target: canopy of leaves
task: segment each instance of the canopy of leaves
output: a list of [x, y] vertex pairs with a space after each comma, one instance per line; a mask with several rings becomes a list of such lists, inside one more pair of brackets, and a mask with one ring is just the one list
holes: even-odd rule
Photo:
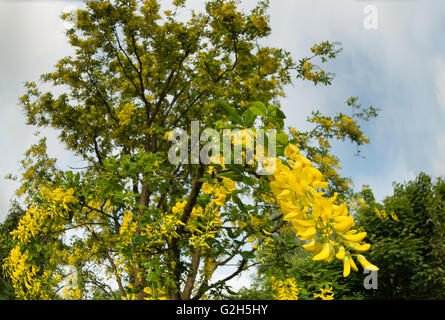
[[368, 291], [366, 295], [382, 299], [444, 299], [445, 274], [443, 269], [445, 252], [444, 234], [445, 212], [445, 181], [439, 178], [434, 184], [428, 175], [421, 173], [416, 179], [402, 184], [396, 184], [394, 188], [394, 195], [388, 197], [384, 200], [382, 205], [374, 203], [372, 194], [369, 189], [362, 192], [368, 206], [360, 210], [358, 217], [362, 225], [370, 234], [370, 241], [373, 245], [369, 253], [369, 257], [383, 268], [379, 273], [379, 289]]

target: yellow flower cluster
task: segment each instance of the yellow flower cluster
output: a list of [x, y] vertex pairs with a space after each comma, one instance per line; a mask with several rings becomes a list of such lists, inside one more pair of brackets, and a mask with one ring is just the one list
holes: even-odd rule
[[396, 222], [400, 221], [399, 220], [397, 216], [393, 210], [391, 213], [391, 215], [392, 219]]
[[220, 208], [225, 206], [226, 199], [229, 194], [236, 190], [235, 182], [229, 178], [223, 177], [221, 181], [213, 184], [206, 182], [203, 184], [202, 189], [203, 193], [209, 195], [213, 195], [209, 203], [204, 209], [201, 207], [197, 207], [193, 208], [190, 219], [185, 229], [192, 233], [189, 239], [189, 243], [193, 248], [204, 247], [210, 248], [207, 243], [209, 239], [214, 238], [219, 231], [220, 227], [223, 223], [221, 219]]
[[255, 27], [257, 29], [261, 32], [263, 32], [268, 26], [268, 22], [266, 18], [264, 16], [256, 14], [257, 15], [252, 15], [249, 17], [252, 23]]
[[38, 267], [29, 263], [29, 255], [26, 249], [23, 253], [19, 246], [15, 246], [11, 251], [9, 256], [4, 261], [3, 268], [7, 273], [11, 279], [17, 297], [25, 299], [49, 299], [49, 296], [40, 289], [45, 285], [41, 284], [51, 279], [51, 274], [47, 271], [43, 272], [38, 278], [37, 275], [40, 270]]
[[298, 297], [301, 290], [302, 289], [297, 286], [295, 279], [289, 278], [282, 281], [281, 280], [277, 280], [276, 278], [272, 276], [271, 278], [272, 284], [272, 290], [274, 293], [274, 299], [279, 300], [298, 300]]
[[354, 120], [354, 119], [351, 118], [347, 116], [343, 115], [341, 118], [341, 121], [345, 127], [352, 127], [356, 124]]
[[355, 207], [358, 208], [366, 208], [368, 206], [364, 199], [360, 197], [356, 197], [354, 198], [355, 202], [352, 203], [355, 203]]
[[[215, 238], [217, 231], [218, 226], [222, 225], [221, 217], [218, 211], [218, 208], [214, 208], [213, 210], [206, 209], [208, 208], [207, 206], [205, 211], [207, 217], [203, 216], [205, 219], [202, 223], [200, 222], [194, 224], [188, 229], [193, 231], [189, 239], [189, 245], [195, 248], [201, 247], [205, 247], [209, 249], [211, 248], [207, 243], [209, 239]], [[199, 228], [196, 227], [196, 224], [198, 224]]]
[[31, 270], [31, 272], [28, 272], [28, 264], [27, 266], [28, 253], [26, 252], [22, 253], [19, 247], [17, 246], [11, 250], [10, 255], [8, 261], [15, 264], [15, 269], [10, 273], [13, 283], [21, 282], [23, 280], [26, 286], [28, 287], [32, 277], [36, 272], [38, 270]]
[[227, 195], [231, 193], [236, 190], [235, 182], [228, 178], [223, 177], [221, 183], [217, 183], [213, 186], [209, 183], [205, 182], [202, 187], [203, 193], [210, 195], [212, 193], [213, 197], [208, 206], [210, 207], [219, 206], [224, 206], [225, 204]]
[[[374, 211], [378, 218], [384, 220], [388, 219], [388, 215], [385, 210], [380, 210], [376, 207], [375, 206]], [[399, 220], [397, 216], [393, 210], [390, 214], [391, 218], [396, 222], [400, 221]]]
[[343, 138], [344, 134], [344, 133], [348, 133], [349, 135], [358, 137], [358, 140], [361, 145], [363, 143], [368, 144], [370, 141], [363, 134], [360, 130], [360, 129], [355, 120], [345, 115], [343, 115], [340, 121], [336, 123], [337, 128], [341, 131], [337, 133], [337, 138]]
[[133, 215], [132, 211], [125, 210], [123, 214], [123, 217], [119, 233], [121, 237], [121, 241], [123, 245], [128, 245], [132, 243], [134, 235], [135, 235], [137, 229], [137, 225], [136, 224], [133, 220]]
[[143, 299], [146, 300], [168, 300], [168, 296], [166, 291], [165, 289], [161, 289], [149, 287], [145, 287], [143, 291], [147, 296]]
[[172, 237], [177, 238], [180, 237], [176, 231], [177, 227], [185, 224], [181, 221], [181, 217], [184, 211], [184, 209], [187, 203], [187, 199], [176, 203], [172, 208], [172, 213], [163, 215], [160, 224], [160, 231], [162, 235], [167, 236], [170, 240]]
[[11, 251], [9, 255], [5, 260], [4, 269], [10, 275], [12, 282], [17, 294], [21, 297], [26, 298], [39, 298], [43, 299], [48, 298], [41, 289], [42, 283], [56, 279], [47, 270], [41, 275], [37, 276], [39, 268], [32, 264], [27, 250], [23, 250], [24, 247], [40, 234], [50, 230], [53, 232], [63, 230], [63, 224], [59, 224], [55, 222], [59, 219], [64, 219], [72, 204], [76, 204], [78, 202], [74, 195], [74, 189], [65, 190], [61, 188], [52, 188], [41, 186], [39, 194], [46, 204], [41, 206], [32, 204], [20, 220], [16, 229], [10, 233], [18, 243]]
[[80, 300], [83, 298], [83, 294], [82, 290], [78, 287], [77, 271], [73, 268], [71, 268], [69, 274], [66, 276], [67, 280], [67, 284], [64, 286], [60, 295], [63, 299], [70, 300]]
[[63, 299], [70, 300], [82, 300], [83, 296], [83, 293], [81, 289], [68, 287], [64, 287], [62, 291], [61, 296]]
[[220, 4], [215, 5], [211, 10], [211, 12], [213, 16], [218, 18], [222, 21], [231, 21], [235, 24], [244, 25], [244, 21], [242, 15], [238, 12], [236, 11], [237, 7], [235, 2], [233, 1], [225, 1], [222, 5]]
[[[361, 242], [366, 236], [366, 232], [358, 232], [352, 228], [355, 224], [353, 217], [349, 214], [347, 204], [335, 205], [336, 196], [327, 199], [324, 193], [317, 190], [327, 187], [327, 182], [323, 181], [323, 175], [317, 168], [313, 167], [311, 162], [301, 154], [295, 145], [290, 145], [285, 148], [286, 164], [279, 159], [276, 162], [277, 167], [273, 176], [273, 180], [270, 184], [273, 193], [279, 205], [285, 221], [290, 221], [297, 236], [301, 239], [310, 242], [302, 246], [308, 251], [314, 253], [313, 260], [331, 262], [334, 257], [343, 261], [344, 267], [343, 274], [346, 278], [350, 273], [351, 267], [355, 272], [357, 269], [350, 251], [361, 252], [367, 251], [371, 245]], [[373, 271], [379, 269], [371, 264], [362, 255], [357, 255], [357, 259], [363, 267]]]
[[315, 79], [315, 75], [312, 71], [314, 67], [314, 66], [311, 62], [307, 61], [305, 61], [302, 67], [302, 69], [303, 75], [306, 79], [311, 80]]
[[[141, 236], [145, 236], [144, 246], [148, 249], [154, 245], [164, 243], [164, 239], [171, 239], [179, 236], [176, 231], [178, 226], [183, 224], [180, 219], [187, 201], [185, 200], [177, 202], [171, 209], [171, 212], [167, 212], [160, 217], [156, 222], [156, 224], [146, 224], [141, 231]], [[120, 226], [121, 243], [125, 246], [133, 242], [137, 229], [137, 222], [135, 221], [133, 212], [129, 211], [124, 211], [121, 227]]]
[[317, 163], [322, 165], [325, 167], [336, 167], [341, 170], [341, 166], [336, 158], [330, 154], [327, 154], [324, 156], [315, 155], [313, 160]]
[[322, 44], [315, 44], [311, 49], [311, 50], [315, 55], [319, 55], [323, 54], [323, 53], [325, 50], [325, 46]]
[[137, 110], [134, 104], [128, 103], [121, 107], [117, 115], [118, 118], [123, 126], [129, 125], [130, 124], [132, 120], [132, 116], [136, 113]]
[[33, 204], [32, 204], [20, 220], [17, 229], [11, 232], [12, 237], [19, 241], [22, 245], [27, 243], [40, 232], [48, 227], [45, 222], [48, 218], [53, 219], [56, 217], [63, 217], [69, 209], [69, 205], [77, 203], [77, 199], [73, 196], [74, 192], [74, 189], [69, 189], [65, 191], [61, 188], [57, 188], [52, 190], [42, 185], [40, 192], [41, 195], [44, 199], [49, 201], [52, 205], [40, 208]]
[[334, 300], [334, 297], [333, 288], [328, 286], [329, 287], [321, 288], [320, 289], [320, 293], [313, 293], [313, 297], [315, 298], [319, 298], [323, 300]]

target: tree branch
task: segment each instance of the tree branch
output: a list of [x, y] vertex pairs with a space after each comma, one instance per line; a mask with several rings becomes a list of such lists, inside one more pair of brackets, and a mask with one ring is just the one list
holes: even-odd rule
[[191, 266], [192, 264], [192, 269], [188, 278], [187, 279], [182, 295], [182, 300], [189, 300], [191, 296], [192, 291], [195, 281], [200, 262], [201, 256], [201, 249], [199, 248], [197, 249], [196, 249], [192, 257]]

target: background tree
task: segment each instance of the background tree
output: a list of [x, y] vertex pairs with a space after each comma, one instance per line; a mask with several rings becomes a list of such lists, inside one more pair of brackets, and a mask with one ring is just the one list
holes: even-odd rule
[[322, 287], [331, 285], [336, 299], [443, 299], [445, 275], [443, 267], [444, 259], [444, 231], [445, 213], [444, 200], [445, 182], [441, 177], [435, 181], [426, 174], [422, 173], [414, 180], [394, 185], [394, 194], [386, 197], [381, 204], [376, 202], [371, 189], [367, 186], [357, 195], [361, 199], [356, 216], [359, 227], [369, 232], [369, 240], [372, 245], [367, 254], [369, 258], [379, 266], [377, 289], [365, 290], [363, 282], [366, 274], [356, 273], [344, 280], [339, 269], [338, 262], [330, 263], [317, 263], [297, 245], [294, 250], [275, 252], [279, 263], [274, 264], [275, 257], [259, 269], [253, 288], [245, 288], [231, 298], [250, 299], [274, 299], [278, 293], [272, 288], [278, 277], [294, 279], [297, 286], [301, 289], [297, 296], [301, 299], [314, 299], [311, 293]]
[[[87, 1], [86, 9], [77, 11], [78, 23], [66, 33], [76, 53], [59, 61], [54, 72], [43, 75], [40, 79], [46, 84], [60, 87], [58, 92], [41, 92], [35, 83], [26, 83], [27, 92], [21, 99], [28, 123], [38, 127], [49, 126], [60, 131], [59, 139], [68, 149], [84, 160], [85, 167], [74, 172], [57, 169], [54, 159], [48, 158], [44, 139], [30, 148], [23, 163], [22, 186], [17, 193], [25, 198], [27, 210], [13, 234], [15, 244], [6, 260], [6, 269], [20, 298], [36, 299], [104, 297], [130, 299], [199, 299], [219, 296], [227, 282], [248, 268], [261, 263], [274, 249], [276, 232], [283, 228], [291, 230], [312, 243], [306, 247], [319, 260], [331, 261], [336, 250], [340, 249], [346, 277], [355, 264], [350, 252], [365, 252], [370, 245], [362, 243], [362, 234], [354, 235], [353, 224], [346, 205], [336, 204], [335, 190], [328, 187], [327, 194], [320, 192], [330, 184], [297, 146], [324, 169], [335, 166], [335, 158], [327, 154], [328, 145], [310, 149], [307, 140], [317, 138], [320, 143], [332, 135], [350, 139], [359, 145], [367, 142], [355, 120], [374, 115], [374, 109], [361, 109], [352, 98], [349, 103], [357, 112], [350, 117], [340, 114], [331, 121], [317, 112], [311, 120], [318, 125], [314, 131], [300, 135], [286, 133], [279, 99], [284, 96], [283, 87], [291, 82], [292, 75], [316, 83], [330, 84], [333, 76], [314, 64], [316, 59], [325, 62], [339, 53], [335, 43], [324, 42], [311, 48], [313, 55], [296, 62], [283, 50], [260, 45], [260, 40], [270, 34], [269, 20], [266, 14], [267, 1], [262, 1], [249, 13], [240, 12], [235, 1], [212, 0], [207, 2], [203, 13], [192, 12], [189, 20], [182, 22], [177, 18], [186, 1], [173, 0], [174, 10], [162, 10], [157, 0], [135, 0]], [[177, 130], [192, 131], [192, 121], [199, 121], [199, 129], [214, 127], [221, 135], [225, 129], [261, 129], [270, 134], [276, 129], [278, 159], [270, 157], [264, 144], [266, 161], [277, 161], [277, 172], [270, 176], [258, 175], [258, 159], [252, 163], [227, 164], [218, 156], [210, 165], [197, 162], [173, 164], [167, 160], [170, 147], [167, 133]], [[237, 262], [234, 272], [220, 281], [211, 281], [215, 270]], [[230, 139], [230, 144], [247, 144], [247, 140]], [[370, 266], [369, 261], [361, 259], [361, 265]], [[188, 152], [193, 155], [194, 147], [188, 145]], [[329, 181], [336, 179], [334, 174], [327, 176]]]
[[9, 212], [4, 222], [0, 226], [0, 300], [15, 300], [15, 295], [13, 285], [10, 279], [6, 273], [3, 268], [3, 261], [8, 257], [9, 253], [14, 246], [13, 238], [8, 234], [17, 228], [19, 220], [23, 215], [24, 211], [17, 202], [12, 202]]
[[394, 195], [386, 197], [381, 205], [375, 203], [370, 189], [365, 189], [362, 193], [367, 205], [360, 210], [358, 217], [363, 228], [370, 232], [370, 241], [373, 245], [368, 255], [382, 267], [379, 273], [378, 290], [370, 290], [365, 292], [365, 296], [383, 299], [443, 299], [445, 275], [443, 269], [444, 249], [445, 193], [444, 195], [445, 185], [444, 180], [439, 178], [433, 183], [432, 178], [422, 172], [414, 180], [403, 183], [394, 184]]

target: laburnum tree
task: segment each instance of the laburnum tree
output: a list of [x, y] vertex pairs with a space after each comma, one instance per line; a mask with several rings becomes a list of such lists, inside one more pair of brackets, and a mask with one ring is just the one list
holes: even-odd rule
[[383, 269], [379, 274], [378, 290], [365, 291], [366, 298], [383, 299], [443, 299], [445, 275], [443, 268], [444, 254], [445, 186], [443, 178], [434, 179], [423, 172], [414, 179], [407, 182], [395, 184], [393, 194], [385, 198], [382, 204], [376, 203], [371, 189], [366, 188], [361, 192], [367, 204], [359, 210], [358, 217], [361, 225], [369, 231], [372, 248], [368, 254]]
[[[0, 267], [4, 259], [9, 255], [10, 251], [14, 246], [14, 241], [10, 235], [10, 232], [16, 229], [21, 216], [23, 216], [24, 213], [20, 206], [17, 202], [12, 202], [9, 212], [6, 218], [0, 225]], [[0, 269], [0, 300], [11, 300], [15, 298], [14, 289], [11, 280], [3, 269]]]
[[[326, 85], [330, 84], [333, 76], [316, 65], [335, 57], [339, 51], [337, 43], [323, 42], [311, 48], [312, 56], [295, 61], [287, 51], [262, 45], [261, 41], [271, 33], [266, 1], [261, 1], [249, 12], [239, 10], [236, 1], [210, 0], [201, 13], [192, 12], [185, 22], [179, 16], [186, 6], [185, 1], [174, 0], [171, 10], [165, 10], [157, 0], [86, 1], [86, 9], [76, 11], [77, 23], [66, 33], [75, 53], [60, 60], [52, 73], [42, 75], [41, 82], [59, 89], [44, 92], [33, 82], [26, 84], [27, 93], [20, 99], [29, 125], [54, 128], [59, 131], [59, 141], [86, 163], [83, 168], [64, 171], [47, 155], [45, 139], [30, 148], [22, 162], [24, 170], [18, 195], [24, 198], [26, 212], [12, 233], [14, 245], [4, 263], [4, 269], [11, 279], [17, 296], [26, 299], [85, 299], [95, 297], [118, 299], [201, 299], [214, 297], [227, 288], [227, 282], [249, 268], [263, 262], [273, 251], [282, 230], [292, 231], [316, 261], [342, 260], [344, 277], [357, 268], [355, 261], [372, 270], [378, 269], [361, 254], [370, 248], [363, 240], [367, 233], [356, 231], [347, 196], [348, 182], [337, 174], [338, 160], [330, 152], [329, 138], [349, 139], [359, 146], [367, 142], [356, 120], [368, 120], [376, 115], [376, 110], [362, 108], [354, 97], [347, 101], [353, 114], [329, 117], [315, 111], [310, 121], [316, 125], [311, 132], [286, 131], [280, 103], [284, 88], [294, 77]], [[230, 145], [246, 147], [252, 139], [264, 152], [264, 157], [241, 163], [233, 162], [234, 151], [229, 153], [229, 159], [213, 155], [211, 163], [187, 161], [173, 163], [167, 158], [172, 144], [169, 133], [181, 130], [191, 132], [193, 123], [199, 122], [199, 129], [212, 128], [223, 134], [225, 129], [250, 129], [251, 139], [230, 139]], [[255, 136], [259, 129], [276, 138], [276, 154]], [[237, 265], [225, 279], [214, 280], [215, 272], [232, 264]], [[273, 165], [276, 170], [266, 174], [258, 174], [260, 166]], [[211, 143], [203, 139], [200, 146]]]

